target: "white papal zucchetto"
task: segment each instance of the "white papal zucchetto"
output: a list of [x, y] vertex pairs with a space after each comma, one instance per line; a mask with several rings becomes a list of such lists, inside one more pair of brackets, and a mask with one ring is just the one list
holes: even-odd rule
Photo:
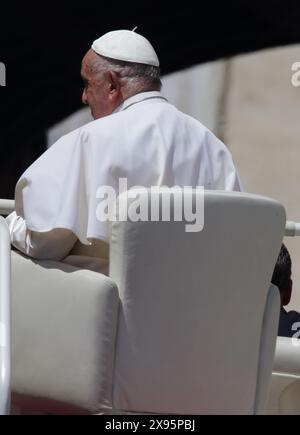
[[112, 31], [105, 34], [93, 42], [92, 49], [98, 54], [112, 59], [149, 65], [159, 67], [159, 60], [153, 47], [147, 39], [134, 31], [124, 30], [119, 30], [115, 31]]

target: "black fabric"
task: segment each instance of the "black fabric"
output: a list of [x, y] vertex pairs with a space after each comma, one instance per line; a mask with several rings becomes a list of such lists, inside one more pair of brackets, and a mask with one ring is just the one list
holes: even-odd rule
[[300, 313], [296, 311], [292, 311], [286, 312], [284, 308], [282, 306], [281, 308], [279, 324], [278, 332], [278, 336], [294, 338], [298, 338], [299, 340], [300, 334]]
[[108, 31], [122, 28], [131, 29], [138, 25], [138, 31], [152, 42], [160, 58], [162, 75], [195, 64], [273, 46], [289, 44], [300, 41], [300, 0], [263, 0], [209, 2], [201, 0], [194, 2], [116, 2], [98, 2], [54, 2], [44, 1], [37, 4], [12, 1], [0, 5], [0, 61], [7, 65], [7, 87], [0, 87], [0, 168], [1, 174], [0, 197], [13, 197], [15, 184], [21, 172], [45, 150], [45, 130], [55, 123], [81, 107], [81, 95], [82, 87], [79, 73], [81, 60], [93, 40]]

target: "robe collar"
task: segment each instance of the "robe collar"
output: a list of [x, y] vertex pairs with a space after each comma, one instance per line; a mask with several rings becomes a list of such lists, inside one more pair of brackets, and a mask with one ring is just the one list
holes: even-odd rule
[[131, 106], [143, 101], [151, 100], [156, 99], [167, 102], [167, 99], [158, 91], [150, 91], [148, 92], [143, 92], [130, 97], [124, 101], [115, 109], [113, 113], [116, 113], [127, 109]]

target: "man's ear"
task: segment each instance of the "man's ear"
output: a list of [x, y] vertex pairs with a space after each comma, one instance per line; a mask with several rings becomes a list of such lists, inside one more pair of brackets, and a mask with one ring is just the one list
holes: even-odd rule
[[121, 88], [121, 86], [118, 74], [116, 72], [112, 71], [108, 71], [108, 75], [109, 91], [110, 96], [114, 98], [119, 96]]

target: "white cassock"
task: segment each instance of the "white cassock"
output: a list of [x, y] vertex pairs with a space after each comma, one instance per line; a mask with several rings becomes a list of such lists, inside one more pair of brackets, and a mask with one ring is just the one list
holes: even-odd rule
[[138, 185], [146, 187], [157, 186], [202, 186], [206, 189], [233, 190], [241, 190], [239, 178], [230, 153], [223, 143], [198, 121], [179, 111], [165, 100], [159, 92], [144, 92], [129, 98], [110, 115], [92, 122], [64, 136], [59, 140], [27, 169], [18, 181], [15, 192], [16, 212], [7, 217], [7, 221], [9, 225], [12, 243], [17, 248], [31, 257], [61, 260], [69, 253], [77, 239], [86, 244], [93, 240], [101, 240], [109, 242], [109, 223], [97, 220], [96, 210], [99, 203], [97, 192], [100, 186], [112, 186], [118, 195], [120, 178], [127, 178], [128, 188]]

